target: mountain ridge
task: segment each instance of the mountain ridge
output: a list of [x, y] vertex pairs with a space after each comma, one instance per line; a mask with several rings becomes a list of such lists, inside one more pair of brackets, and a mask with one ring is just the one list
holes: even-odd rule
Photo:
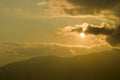
[[106, 51], [106, 52], [83, 55], [71, 57], [63, 57], [49, 56], [45, 56], [35, 57], [31, 59], [23, 61], [12, 63], [7, 65], [0, 68], [0, 80], [120, 80], [120, 56], [119, 51], [113, 50], [111, 51]]

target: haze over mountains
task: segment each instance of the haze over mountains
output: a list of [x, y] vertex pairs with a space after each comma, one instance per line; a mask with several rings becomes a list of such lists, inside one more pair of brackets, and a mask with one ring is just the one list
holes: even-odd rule
[[76, 47], [68, 46], [56, 43], [51, 43], [49, 44], [45, 43], [41, 43], [37, 44], [39, 43], [32, 44], [28, 43], [29, 44], [25, 43], [4, 43], [0, 44], [0, 66], [6, 65], [6, 64], [14, 62], [28, 59], [33, 57], [42, 56], [55, 56], [70, 57], [80, 55], [86, 54], [90, 53], [103, 51], [107, 50], [111, 50], [106, 46], [100, 47], [95, 47], [88, 49], [89, 48], [80, 47]]
[[7, 65], [0, 68], [0, 80], [120, 80], [120, 50], [116, 49], [112, 49], [114, 50], [108, 51], [100, 52], [88, 54], [86, 55], [82, 55], [71, 57], [63, 57], [47, 56], [35, 57], [31, 59], [23, 61], [12, 63]]

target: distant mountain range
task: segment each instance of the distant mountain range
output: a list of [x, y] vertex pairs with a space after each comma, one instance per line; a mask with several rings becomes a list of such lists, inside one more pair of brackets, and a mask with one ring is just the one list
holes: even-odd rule
[[33, 57], [42, 56], [55, 56], [64, 57], [62, 56], [67, 57], [71, 57], [75, 55], [80, 55], [87, 54], [91, 53], [105, 51], [105, 50], [109, 50], [111, 49], [106, 46], [94, 47], [93, 47], [89, 49], [89, 48], [82, 47], [64, 46], [66, 45], [56, 44], [58, 43], [54, 44], [43, 44], [45, 43], [37, 44], [30, 44], [14, 43], [4, 43], [2, 46], [0, 43], [0, 67], [9, 63], [13, 63], [13, 62], [25, 60]]
[[112, 49], [114, 50], [108, 51], [97, 53], [93, 53], [85, 55], [83, 55], [72, 57], [63, 57], [49, 56], [45, 56], [35, 57], [31, 59], [23, 61], [12, 63], [7, 65], [0, 68], [0, 80], [120, 80], [120, 50], [116, 49]]

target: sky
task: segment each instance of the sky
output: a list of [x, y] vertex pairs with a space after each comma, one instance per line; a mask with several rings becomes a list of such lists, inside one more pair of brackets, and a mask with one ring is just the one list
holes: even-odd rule
[[[120, 5], [119, 7], [120, 1], [118, 0], [69, 0], [0, 0], [0, 43], [21, 43], [31, 43], [29, 44], [38, 43], [57, 43], [63, 45], [71, 46], [76, 47], [83, 47], [87, 48], [96, 47], [101, 47], [109, 49], [114, 48], [119, 48], [120, 46], [120, 39], [119, 35], [120, 33], [119, 20], [120, 16], [119, 11]], [[81, 37], [80, 33], [84, 33], [85, 37]]]
[[[0, 9], [0, 17], [1, 15], [0, 24], [0, 35], [1, 39], [0, 42], [55, 42], [62, 42], [62, 41], [61, 37], [58, 37], [58, 35], [56, 35], [57, 28], [62, 27], [69, 25], [73, 25], [78, 23], [82, 23], [85, 22], [85, 21], [94, 23], [91, 18], [83, 18], [81, 19], [68, 17], [66, 16], [58, 16], [58, 15], [53, 13], [55, 10], [52, 13], [52, 9], [50, 12], [50, 1], [46, 0], [16, 0], [18, 1], [14, 0], [10, 1], [6, 0], [1, 0], [0, 3], [1, 4]], [[99, 23], [100, 23], [100, 21], [96, 22]]]

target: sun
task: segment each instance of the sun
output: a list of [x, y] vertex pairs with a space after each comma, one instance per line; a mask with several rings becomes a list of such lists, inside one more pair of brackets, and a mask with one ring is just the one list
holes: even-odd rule
[[78, 35], [82, 38], [84, 38], [86, 36], [85, 33], [83, 33], [83, 32]]

